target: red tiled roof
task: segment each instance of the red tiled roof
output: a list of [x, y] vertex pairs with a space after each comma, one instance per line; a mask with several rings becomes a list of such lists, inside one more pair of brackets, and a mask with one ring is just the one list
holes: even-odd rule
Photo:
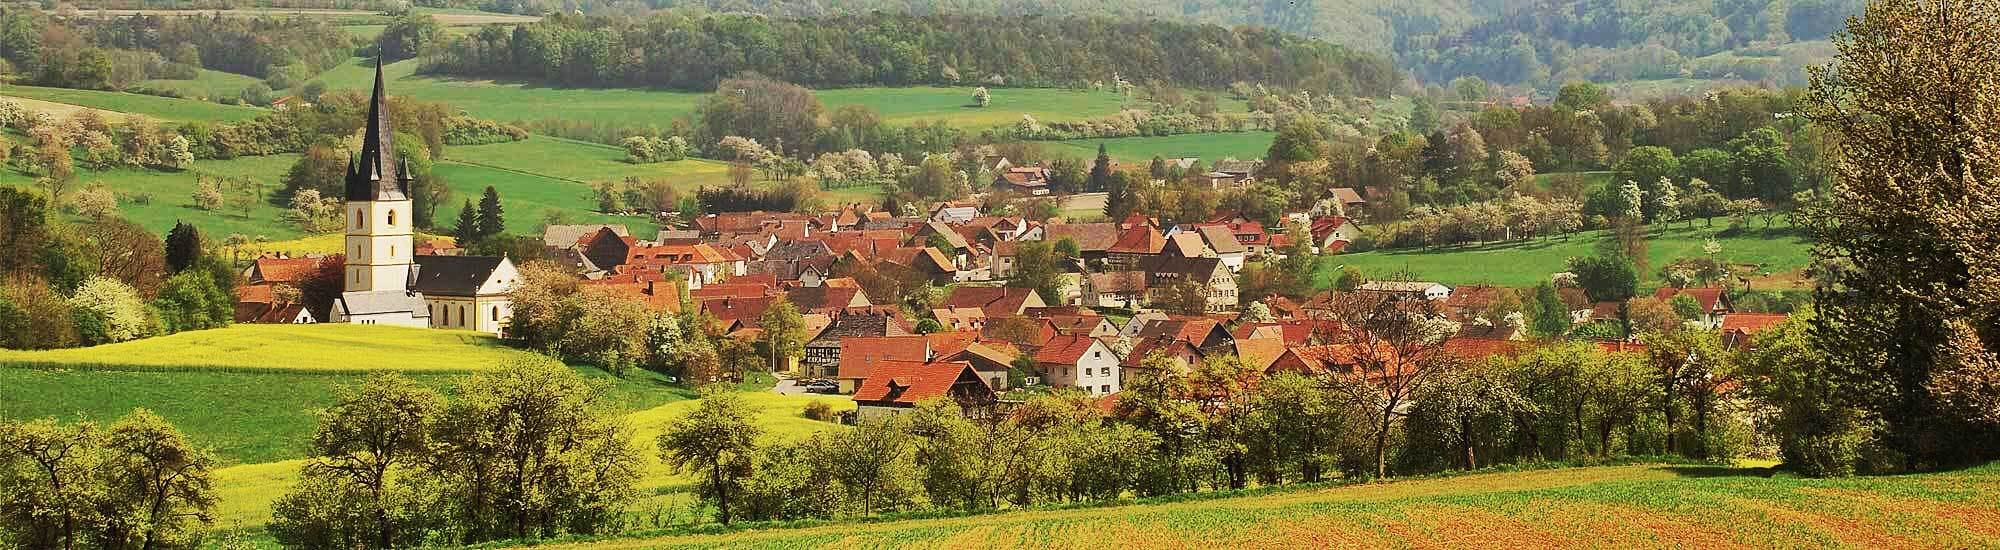
[[1034, 290], [1030, 289], [999, 287], [955, 287], [938, 306], [962, 309], [981, 309], [988, 317], [1011, 316], [1022, 312], [1033, 295]]
[[877, 365], [885, 361], [904, 361], [921, 363], [932, 359], [926, 336], [895, 336], [891, 337], [848, 337], [840, 340], [840, 360], [837, 367], [838, 378], [864, 379], [869, 377]]
[[1188, 358], [1192, 361], [1197, 361], [1204, 355], [1199, 348], [1185, 341], [1160, 338], [1142, 339], [1135, 343], [1132, 349], [1121, 362], [1122, 366], [1134, 368], [1142, 367], [1146, 358], [1157, 353], [1163, 353], [1173, 357], [1181, 357]]
[[691, 291], [689, 296], [696, 300], [704, 300], [716, 298], [753, 298], [766, 296], [771, 288], [767, 285], [752, 283], [737, 283], [733, 280], [729, 283], [719, 283], [707, 285], [702, 288]]
[[1677, 288], [1668, 286], [1657, 289], [1655, 297], [1663, 302], [1669, 302], [1678, 295], [1687, 295], [1693, 298], [1703, 311], [1716, 311], [1718, 303], [1723, 300], [1723, 290], [1719, 288]]
[[1149, 225], [1125, 229], [1120, 235], [1117, 242], [1109, 248], [1107, 252], [1116, 253], [1143, 254], [1159, 254], [1166, 245], [1166, 240], [1158, 230]]
[[1753, 334], [1783, 322], [1788, 319], [1788, 315], [1780, 313], [1732, 313], [1724, 316], [1720, 329], [1724, 332], [1738, 331], [1747, 334]]
[[710, 299], [701, 301], [700, 311], [720, 321], [742, 321], [744, 325], [755, 326], [762, 315], [778, 297], [769, 296], [749, 298], [737, 298], [731, 297]]
[[1237, 356], [1245, 366], [1258, 371], [1265, 371], [1283, 354], [1286, 348], [1286, 342], [1279, 339], [1237, 339], [1235, 343]]
[[1082, 224], [1053, 224], [1044, 226], [1044, 241], [1053, 244], [1067, 238], [1078, 244], [1079, 250], [1083, 252], [1099, 252], [1106, 251], [1118, 243], [1120, 235], [1118, 225], [1110, 223], [1084, 223]]
[[[874, 372], [865, 378], [852, 397], [853, 401], [912, 406], [922, 401], [950, 396], [950, 390], [964, 378], [971, 367], [967, 362], [928, 363], [909, 361], [884, 361], [875, 367]], [[986, 383], [975, 374], [969, 378], [982, 386]]]
[[1043, 345], [1032, 357], [1033, 361], [1040, 363], [1074, 365], [1098, 342], [1095, 338], [1075, 335], [1058, 335]]
[[282, 258], [260, 257], [255, 260], [254, 272], [260, 276], [262, 282], [283, 283], [296, 283], [304, 281], [307, 277], [311, 276], [321, 263], [324, 258]]

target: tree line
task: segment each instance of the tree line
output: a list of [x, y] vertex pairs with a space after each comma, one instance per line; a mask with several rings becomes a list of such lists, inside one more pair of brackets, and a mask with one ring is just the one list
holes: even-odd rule
[[1383, 57], [1274, 31], [1153, 21], [1121, 21], [1101, 18], [1051, 17], [1031, 21], [979, 15], [905, 15], [875, 14], [792, 19], [666, 11], [640, 18], [552, 16], [531, 24], [489, 27], [443, 44], [423, 56], [426, 70], [455, 75], [520, 78], [573, 86], [640, 86], [706, 90], [733, 74], [755, 72], [813, 87], [976, 83], [1037, 87], [1075, 86], [1112, 80], [1114, 74], [1133, 81], [1159, 81], [1181, 86], [1220, 89], [1239, 80], [1346, 95], [1385, 96], [1399, 84], [1398, 72]]
[[31, 8], [14, 7], [0, 14], [0, 55], [17, 73], [31, 75], [35, 84], [88, 89], [125, 89], [147, 79], [194, 79], [202, 68], [265, 79], [265, 100], [270, 89], [292, 89], [350, 57], [356, 40], [332, 19], [308, 17], [232, 17], [219, 14], [188, 17], [141, 16], [98, 18], [72, 13], [65, 17]]

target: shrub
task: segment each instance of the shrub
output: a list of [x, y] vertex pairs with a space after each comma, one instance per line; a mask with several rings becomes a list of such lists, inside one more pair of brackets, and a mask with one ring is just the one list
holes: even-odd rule
[[831, 406], [824, 402], [815, 401], [808, 404], [804, 407], [802, 415], [806, 418], [817, 421], [833, 421], [836, 416]]

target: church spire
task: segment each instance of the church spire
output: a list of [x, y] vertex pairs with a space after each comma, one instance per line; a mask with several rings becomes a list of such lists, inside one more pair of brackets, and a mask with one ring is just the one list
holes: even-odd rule
[[366, 131], [358, 158], [353, 161], [345, 182], [345, 193], [347, 201], [378, 201], [407, 200], [408, 180], [402, 165], [394, 160], [393, 133], [389, 117], [382, 64], [379, 56], [376, 61], [375, 78], [366, 120]]

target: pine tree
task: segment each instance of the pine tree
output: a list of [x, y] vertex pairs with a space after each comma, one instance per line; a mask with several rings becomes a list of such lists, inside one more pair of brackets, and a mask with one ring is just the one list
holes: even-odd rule
[[1108, 177], [1102, 189], [1106, 194], [1105, 216], [1115, 221], [1126, 214], [1130, 207], [1127, 178], [1121, 177]]
[[1101, 142], [1099, 150], [1094, 162], [1089, 176], [1087, 192], [1107, 191], [1111, 174], [1110, 159], [1105, 146]]
[[479, 239], [478, 217], [471, 200], [466, 199], [458, 216], [453, 235], [459, 246], [467, 246]]
[[194, 265], [200, 258], [202, 251], [201, 239], [197, 229], [192, 225], [185, 223], [177, 223], [165, 238], [166, 259], [170, 272], [177, 273]]
[[494, 187], [487, 186], [479, 203], [477, 228], [479, 237], [483, 238], [502, 234], [505, 229], [503, 213], [499, 195]]

